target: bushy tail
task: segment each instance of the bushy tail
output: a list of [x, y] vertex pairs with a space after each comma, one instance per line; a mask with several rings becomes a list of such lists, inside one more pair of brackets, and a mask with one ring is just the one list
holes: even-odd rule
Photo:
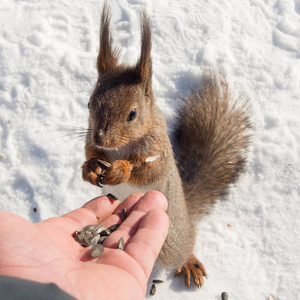
[[245, 150], [247, 146], [249, 137], [247, 128], [250, 126], [247, 114], [247, 103], [240, 97], [234, 97], [230, 91], [225, 76], [221, 73], [217, 73], [211, 68], [206, 68], [203, 73], [202, 84], [201, 90], [193, 91], [188, 98], [184, 99], [184, 104], [178, 115], [178, 119], [177, 126], [175, 130], [175, 150], [179, 171], [183, 182], [183, 186], [190, 215], [194, 217], [205, 214], [208, 212], [216, 198], [223, 194], [226, 190], [229, 184], [235, 181], [243, 168], [245, 161]]

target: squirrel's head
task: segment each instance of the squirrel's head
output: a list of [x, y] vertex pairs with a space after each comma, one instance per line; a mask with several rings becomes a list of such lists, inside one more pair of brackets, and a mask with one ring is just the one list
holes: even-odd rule
[[152, 66], [150, 53], [151, 49], [151, 32], [149, 20], [144, 11], [141, 14], [141, 55], [136, 65], [129, 67], [118, 62], [119, 53], [119, 49], [112, 49], [112, 39], [109, 28], [110, 20], [110, 11], [105, 2], [101, 19], [100, 42], [99, 52], [97, 60], [98, 80], [88, 106], [90, 114], [89, 121], [89, 134], [87, 140], [92, 145], [103, 148], [108, 150], [118, 148], [142, 137], [146, 132], [150, 130], [153, 117], [152, 112], [155, 105], [152, 90]]

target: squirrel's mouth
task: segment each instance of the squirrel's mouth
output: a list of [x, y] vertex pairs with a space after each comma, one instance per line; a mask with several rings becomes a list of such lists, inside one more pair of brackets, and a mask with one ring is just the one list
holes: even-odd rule
[[111, 151], [109, 150], [117, 150], [123, 146], [127, 145], [125, 144], [127, 143], [117, 142], [118, 141], [110, 142], [102, 142], [100, 143], [93, 140], [92, 142], [95, 147], [99, 149]]

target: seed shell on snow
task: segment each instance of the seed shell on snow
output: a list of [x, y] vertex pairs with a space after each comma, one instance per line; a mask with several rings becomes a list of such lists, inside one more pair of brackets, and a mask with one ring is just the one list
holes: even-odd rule
[[165, 282], [162, 280], [154, 279], [153, 278], [152, 283], [156, 284], [160, 284]]
[[222, 300], [228, 300], [228, 293], [226, 292], [222, 292], [221, 297]]
[[153, 296], [156, 292], [156, 288], [155, 284], [152, 284], [150, 291], [150, 295]]
[[103, 253], [104, 249], [103, 245], [101, 244], [97, 244], [93, 246], [92, 247], [89, 252], [90, 257], [94, 257], [93, 258], [100, 256]]

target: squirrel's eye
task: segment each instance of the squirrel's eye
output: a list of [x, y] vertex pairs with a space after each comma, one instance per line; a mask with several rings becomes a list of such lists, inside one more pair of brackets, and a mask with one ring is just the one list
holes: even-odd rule
[[133, 109], [129, 114], [127, 118], [127, 121], [132, 121], [136, 118], [137, 114], [137, 113], [136, 109]]
[[90, 108], [90, 101], [87, 106], [88, 108], [89, 110]]

